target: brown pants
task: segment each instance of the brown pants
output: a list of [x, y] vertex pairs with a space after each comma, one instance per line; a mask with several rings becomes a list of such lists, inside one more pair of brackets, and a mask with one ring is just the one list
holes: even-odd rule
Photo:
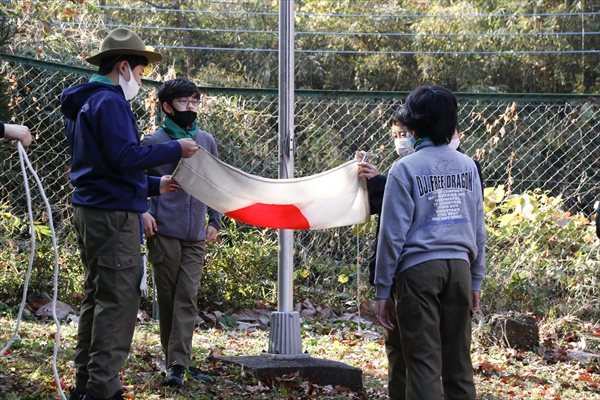
[[204, 263], [205, 249], [205, 241], [186, 242], [182, 240], [159, 235], [148, 238], [148, 248], [157, 290], [157, 298], [159, 310], [159, 319], [161, 343], [165, 356], [166, 366], [179, 365], [189, 369], [192, 350], [192, 341], [195, 323], [197, 316], [197, 293]]
[[103, 399], [112, 397], [117, 391], [121, 390], [120, 371], [129, 352], [134, 332], [139, 304], [141, 274], [140, 235], [139, 217], [137, 213], [121, 211], [110, 211], [81, 207], [74, 207], [74, 223], [84, 270], [84, 296], [80, 311], [77, 342], [75, 352], [76, 380], [76, 389], [80, 392], [89, 392], [92, 397]]
[[[442, 387], [445, 400], [459, 399], [463, 400], [476, 398], [470, 354], [471, 334], [471, 310], [472, 298], [470, 266], [465, 260], [434, 260], [422, 263], [405, 270], [397, 276], [396, 291], [397, 301], [396, 306], [407, 373], [407, 400], [421, 400], [425, 399], [438, 400], [442, 398]], [[443, 382], [440, 386], [440, 376]]]

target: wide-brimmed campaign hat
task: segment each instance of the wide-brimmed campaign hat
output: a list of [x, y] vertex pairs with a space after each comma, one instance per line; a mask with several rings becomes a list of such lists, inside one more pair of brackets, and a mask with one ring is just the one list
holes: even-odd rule
[[106, 38], [102, 42], [99, 53], [91, 57], [86, 58], [86, 61], [95, 66], [100, 66], [101, 60], [112, 55], [138, 55], [146, 57], [149, 63], [157, 62], [162, 60], [162, 55], [157, 52], [147, 50], [143, 42], [137, 34], [129, 29], [125, 28], [116, 28], [108, 34]]

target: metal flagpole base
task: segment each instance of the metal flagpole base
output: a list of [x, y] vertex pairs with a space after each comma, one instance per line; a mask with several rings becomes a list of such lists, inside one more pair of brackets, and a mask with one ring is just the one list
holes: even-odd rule
[[271, 316], [268, 352], [261, 353], [261, 356], [275, 359], [290, 360], [310, 357], [309, 353], [302, 353], [299, 312], [273, 312]]

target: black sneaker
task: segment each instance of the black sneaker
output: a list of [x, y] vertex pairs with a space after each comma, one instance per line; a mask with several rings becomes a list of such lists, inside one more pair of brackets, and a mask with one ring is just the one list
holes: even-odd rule
[[124, 400], [123, 396], [124, 392], [121, 390], [117, 391], [110, 400]]
[[191, 366], [188, 370], [192, 379], [196, 381], [211, 382], [212, 378], [202, 374], [199, 370]]
[[82, 393], [77, 390], [78, 389], [74, 389], [72, 390], [71, 391], [68, 400], [82, 400], [84, 397], [86, 393]]
[[[119, 390], [109, 399], [106, 400], [123, 400], [122, 394], [123, 396], [123, 391], [121, 390]], [[100, 400], [93, 397], [87, 393], [84, 395], [82, 395], [81, 400]], [[69, 400], [72, 400], [70, 396]]]
[[168, 386], [173, 386], [182, 387], [184, 383], [183, 382], [183, 375], [184, 367], [180, 365], [175, 365], [170, 368], [166, 378], [164, 384]]

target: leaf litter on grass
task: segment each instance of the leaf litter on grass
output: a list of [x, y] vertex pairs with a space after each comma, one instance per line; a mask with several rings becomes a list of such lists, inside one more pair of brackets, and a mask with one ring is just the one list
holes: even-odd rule
[[[245, 324], [232, 327], [218, 322], [227, 314], [198, 325], [194, 335], [192, 365], [213, 379], [209, 384], [197, 383], [186, 376], [186, 384], [181, 389], [162, 386], [165, 365], [160, 346], [159, 326], [154, 320], [143, 320], [136, 330], [130, 354], [120, 374], [127, 398], [140, 399], [344, 399], [387, 399], [387, 364], [381, 328], [372, 324], [362, 324], [363, 320], [346, 315], [337, 316], [322, 308], [329, 318], [312, 318], [307, 315], [301, 319], [302, 343], [305, 350], [314, 357], [339, 361], [363, 369], [363, 392], [351, 392], [348, 388], [318, 385], [318, 377], [311, 382], [294, 373], [279, 377], [253, 376], [252, 372], [234, 364], [223, 363], [216, 357], [229, 356], [258, 355], [267, 348], [268, 340], [264, 311], [239, 310], [233, 318]], [[540, 323], [540, 346], [532, 351], [523, 351], [490, 344], [479, 338], [480, 333], [475, 330], [472, 351], [474, 375], [479, 399], [600, 399], [600, 378], [598, 357], [575, 359], [574, 354], [600, 354], [600, 325], [569, 318], [553, 321], [545, 320]], [[22, 322], [18, 338], [4, 358], [0, 357], [0, 399], [59, 399], [51, 367], [55, 328], [52, 323], [29, 318]], [[66, 390], [74, 384], [74, 348], [77, 336], [76, 322], [61, 325], [62, 339], [57, 365], [62, 387]], [[7, 342], [15, 325], [15, 320], [0, 315], [0, 345]]]

